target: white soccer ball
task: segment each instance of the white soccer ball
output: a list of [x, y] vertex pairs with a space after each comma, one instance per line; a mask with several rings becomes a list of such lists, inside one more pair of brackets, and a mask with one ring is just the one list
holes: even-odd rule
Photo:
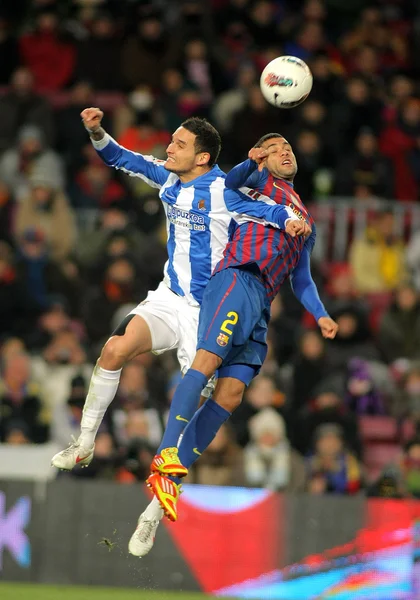
[[261, 75], [260, 86], [264, 98], [272, 105], [281, 108], [291, 108], [297, 106], [305, 100], [311, 91], [313, 83], [313, 78], [310, 70], [306, 63], [297, 57], [291, 56], [281, 56], [271, 61], [264, 69]]

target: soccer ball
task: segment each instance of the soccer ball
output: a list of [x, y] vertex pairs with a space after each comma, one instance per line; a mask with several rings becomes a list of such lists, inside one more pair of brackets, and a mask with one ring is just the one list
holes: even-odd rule
[[260, 86], [264, 98], [271, 104], [280, 108], [291, 108], [296, 106], [303, 102], [307, 97], [312, 89], [313, 79], [311, 72], [309, 68], [304, 61], [296, 57], [290, 56], [281, 56], [271, 61], [264, 69], [261, 75]]

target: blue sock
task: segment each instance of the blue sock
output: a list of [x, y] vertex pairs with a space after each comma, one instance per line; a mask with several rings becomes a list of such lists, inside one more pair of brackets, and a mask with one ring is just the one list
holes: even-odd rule
[[[179, 449], [179, 457], [182, 464], [188, 468], [194, 463], [209, 445], [222, 425], [232, 414], [226, 410], [211, 399], [208, 399], [200, 409], [195, 414], [191, 421], [184, 430], [183, 437]], [[181, 480], [177, 479], [177, 483]]]
[[175, 392], [172, 400], [167, 424], [162, 441], [157, 452], [159, 454], [163, 449], [171, 447], [176, 447], [180, 436], [192, 418], [198, 407], [202, 390], [203, 390], [207, 382], [207, 377], [200, 372], [194, 369], [189, 369], [179, 384]]

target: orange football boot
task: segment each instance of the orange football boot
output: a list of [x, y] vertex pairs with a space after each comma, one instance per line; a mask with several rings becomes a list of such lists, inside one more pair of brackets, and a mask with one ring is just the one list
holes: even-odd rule
[[170, 475], [182, 478], [188, 474], [188, 469], [181, 464], [178, 455], [178, 449], [175, 447], [163, 449], [161, 453], [155, 456], [151, 464], [151, 473], [159, 473], [166, 476]]
[[177, 484], [167, 477], [156, 472], [157, 473], [152, 473], [146, 481], [147, 486], [152, 490], [164, 512], [165, 516], [171, 521], [175, 522], [178, 518], [177, 509], [177, 503], [181, 490], [181, 485]]

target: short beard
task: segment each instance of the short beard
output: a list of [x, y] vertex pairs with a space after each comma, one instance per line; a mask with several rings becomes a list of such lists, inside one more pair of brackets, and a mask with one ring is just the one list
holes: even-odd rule
[[297, 172], [297, 167], [292, 174], [288, 175], [283, 175], [276, 173], [272, 173], [273, 176], [284, 180], [293, 182]]

